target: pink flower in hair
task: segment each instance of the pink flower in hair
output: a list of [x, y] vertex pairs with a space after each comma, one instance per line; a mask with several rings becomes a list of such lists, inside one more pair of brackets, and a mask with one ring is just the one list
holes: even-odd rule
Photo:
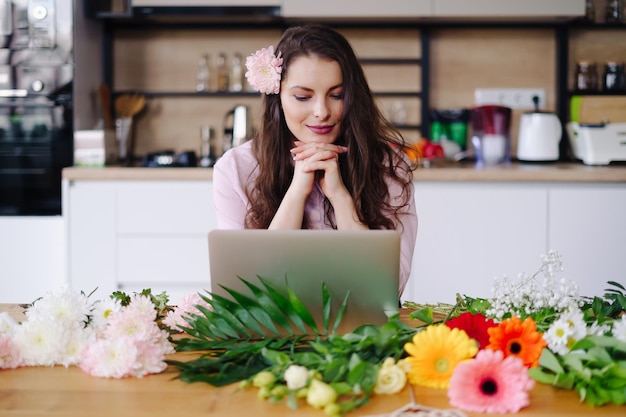
[[245, 74], [247, 81], [253, 88], [262, 93], [268, 94], [278, 94], [280, 91], [280, 87], [283, 59], [280, 52], [276, 56], [272, 45], [267, 48], [263, 48], [257, 51], [253, 54], [247, 57], [246, 62], [246, 66], [248, 70]]

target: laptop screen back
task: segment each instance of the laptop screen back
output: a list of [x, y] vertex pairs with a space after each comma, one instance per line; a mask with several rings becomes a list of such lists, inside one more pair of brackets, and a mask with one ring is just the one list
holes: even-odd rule
[[385, 324], [388, 315], [398, 312], [400, 236], [396, 231], [371, 230], [365, 231], [307, 230], [214, 230], [209, 233], [209, 258], [211, 277], [211, 292], [230, 297], [222, 286], [247, 294], [252, 294], [238, 276], [260, 287], [257, 276], [264, 278], [276, 288], [283, 289], [286, 284], [307, 307], [318, 323], [318, 329], [322, 330], [322, 282], [326, 283], [332, 299], [331, 324], [347, 292], [350, 292], [349, 301], [338, 332], [345, 333], [363, 324]]

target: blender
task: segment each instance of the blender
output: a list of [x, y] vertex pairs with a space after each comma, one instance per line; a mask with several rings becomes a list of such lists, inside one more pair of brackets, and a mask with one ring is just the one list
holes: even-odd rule
[[474, 148], [476, 159], [476, 163], [479, 167], [496, 165], [510, 162], [510, 140], [511, 108], [497, 105], [485, 105], [476, 107], [471, 110], [472, 134], [471, 142]]

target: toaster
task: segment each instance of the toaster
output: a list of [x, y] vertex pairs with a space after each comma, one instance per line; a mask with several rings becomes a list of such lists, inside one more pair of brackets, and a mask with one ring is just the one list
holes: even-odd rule
[[610, 123], [588, 124], [580, 124], [576, 122], [569, 122], [566, 127], [570, 143], [575, 157], [581, 160], [585, 165], [607, 165], [611, 162], [616, 161], [626, 161], [626, 123]]

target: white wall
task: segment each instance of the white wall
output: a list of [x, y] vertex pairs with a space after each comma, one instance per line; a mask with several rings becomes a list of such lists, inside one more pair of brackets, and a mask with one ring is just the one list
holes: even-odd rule
[[65, 245], [63, 220], [61, 216], [21, 216], [19, 217], [0, 217], [0, 303], [29, 303], [42, 296], [48, 291], [55, 289], [65, 282]]

